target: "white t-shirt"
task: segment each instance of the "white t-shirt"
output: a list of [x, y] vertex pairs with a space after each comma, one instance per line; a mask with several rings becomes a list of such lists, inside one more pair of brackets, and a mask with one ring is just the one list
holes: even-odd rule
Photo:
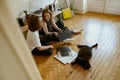
[[40, 47], [41, 45], [39, 36], [38, 31], [33, 32], [29, 30], [28, 31], [26, 40], [31, 51], [36, 47]]

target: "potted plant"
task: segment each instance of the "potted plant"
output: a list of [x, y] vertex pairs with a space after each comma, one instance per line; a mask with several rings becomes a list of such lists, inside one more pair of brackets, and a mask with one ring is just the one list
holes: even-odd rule
[[64, 2], [60, 3], [61, 0], [59, 0], [59, 5], [60, 9], [64, 9], [69, 7], [70, 9], [74, 11], [75, 10], [77, 9], [74, 7], [75, 0], [69, 0], [69, 5], [67, 1], [68, 0], [64, 0]]
[[70, 8], [71, 12], [72, 10], [72, 15], [74, 15], [74, 12], [78, 10], [74, 7], [74, 4], [76, 0], [69, 0], [69, 6], [67, 0], [63, 0], [62, 4], [60, 1], [62, 0], [59, 0], [59, 6], [61, 10], [65, 9], [66, 8]]

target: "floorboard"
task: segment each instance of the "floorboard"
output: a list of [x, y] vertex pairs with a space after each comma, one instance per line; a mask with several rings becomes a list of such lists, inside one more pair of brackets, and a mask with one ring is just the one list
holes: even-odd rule
[[[48, 57], [40, 56], [34, 56], [35, 61], [37, 65], [39, 72], [40, 72], [43, 79], [44, 80], [120, 80], [120, 40], [120, 16], [114, 15], [105, 14], [93, 13], [87, 13], [85, 14], [77, 14], [71, 18], [66, 20], [64, 20], [65, 25], [69, 27], [71, 29], [77, 30], [79, 29], [83, 29], [83, 32], [80, 34], [74, 36], [75, 40], [70, 43], [60, 43], [54, 44], [55, 50], [54, 48], [53, 53], [52, 55]], [[92, 68], [89, 70], [84, 70], [81, 66], [77, 65], [73, 65], [67, 64], [65, 65], [60, 62], [54, 58], [54, 57], [56, 53], [56, 49], [58, 46], [65, 45], [70, 45], [74, 51], [78, 52], [78, 50], [77, 45], [79, 44], [83, 45], [83, 44], [91, 46], [96, 43], [98, 43], [98, 47], [97, 49], [93, 49], [93, 55], [90, 61]]]

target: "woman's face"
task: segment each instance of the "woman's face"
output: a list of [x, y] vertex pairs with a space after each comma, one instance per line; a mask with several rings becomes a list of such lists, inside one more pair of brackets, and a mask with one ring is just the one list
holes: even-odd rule
[[44, 16], [45, 20], [48, 21], [50, 20], [50, 14], [49, 13], [45, 13]]

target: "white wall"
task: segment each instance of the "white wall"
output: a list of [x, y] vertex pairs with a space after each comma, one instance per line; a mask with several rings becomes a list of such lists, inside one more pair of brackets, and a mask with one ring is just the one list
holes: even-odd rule
[[54, 2], [54, 0], [7, 0], [7, 5], [11, 6], [9, 8], [12, 12], [13, 17], [15, 18], [19, 17], [23, 17], [25, 14], [24, 15], [23, 10], [27, 10], [28, 12], [32, 12], [41, 8], [44, 8], [45, 6], [50, 4]]
[[9, 8], [11, 11], [14, 18], [16, 18], [20, 16], [20, 17], [23, 16], [24, 16], [23, 11], [24, 10], [29, 10], [29, 5], [28, 7], [29, 3], [30, 0], [5, 0], [7, 1], [7, 5], [11, 6]]
[[28, 3], [30, 4], [29, 7], [30, 12], [32, 12], [36, 10], [39, 10], [40, 8], [44, 8], [48, 5], [53, 3], [55, 1], [53, 0], [32, 0]]
[[75, 0], [74, 6], [78, 11], [76, 12], [81, 13], [83, 14], [87, 12], [88, 4], [88, 0]]
[[[17, 6], [15, 5], [10, 6], [10, 3], [8, 6], [9, 1], [7, 0], [0, 0], [0, 11], [1, 9], [0, 14], [0, 80], [42, 80], [42, 79], [37, 68], [33, 58], [27, 45], [24, 38], [19, 26], [16, 22], [16, 20], [13, 16], [13, 12], [17, 12], [13, 10], [16, 8], [13, 8]], [[14, 0], [15, 2], [13, 3], [15, 3], [19, 0]]]
[[88, 10], [88, 0], [83, 0], [83, 13], [86, 13]]
[[[73, 6], [74, 6], [75, 9], [77, 9], [75, 12], [84, 14], [85, 13], [87, 12], [88, 4], [88, 0], [73, 0], [74, 1], [75, 1]], [[59, 0], [59, 4], [61, 5], [66, 1], [64, 0]], [[70, 5], [70, 0], [66, 0], [67, 1], [68, 8]], [[72, 0], [71, 0], [71, 1], [72, 1]]]

